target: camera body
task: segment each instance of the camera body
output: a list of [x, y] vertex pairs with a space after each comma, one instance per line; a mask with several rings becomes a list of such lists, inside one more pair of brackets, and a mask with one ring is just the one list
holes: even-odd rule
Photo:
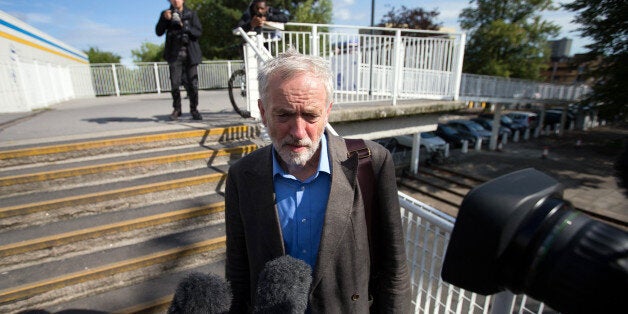
[[628, 287], [628, 232], [590, 218], [573, 208], [570, 203], [562, 199], [562, 186], [554, 179], [532, 168], [505, 175], [474, 188], [463, 200], [448, 246], [443, 266], [442, 277], [445, 281], [467, 290], [486, 295], [507, 289], [515, 293], [525, 293], [546, 303], [554, 309], [567, 313], [601, 313], [628, 307], [628, 303], [625, 292]]
[[178, 35], [180, 42], [184, 45], [189, 44], [190, 40], [189, 36], [190, 22], [191, 16], [189, 12], [183, 11], [183, 12], [176, 9], [172, 9], [171, 27], [175, 30], [182, 30]]

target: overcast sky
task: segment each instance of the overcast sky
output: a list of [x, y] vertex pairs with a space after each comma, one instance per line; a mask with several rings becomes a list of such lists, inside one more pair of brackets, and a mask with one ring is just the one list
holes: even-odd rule
[[[164, 38], [155, 36], [154, 29], [160, 12], [168, 7], [168, 1], [162, 0], [0, 0], [0, 9], [65, 43], [80, 50], [86, 50], [90, 47], [96, 47], [103, 51], [113, 52], [123, 57], [123, 62], [131, 62], [131, 49], [138, 49], [143, 42], [162, 43]], [[440, 13], [437, 22], [441, 22], [444, 26], [459, 31], [458, 15], [463, 8], [470, 6], [469, 0], [444, 0], [440, 1], [430, 0], [417, 1], [413, 0], [375, 0], [375, 23], [379, 22], [384, 14], [392, 8], [399, 8], [403, 5], [409, 8], [421, 7], [426, 10], [437, 9]], [[366, 26], [370, 25], [372, 0], [332, 0], [334, 6], [333, 17], [333, 24]], [[579, 25], [571, 24], [573, 16], [572, 12], [558, 11], [543, 15], [563, 28], [561, 34], [557, 39], [567, 37], [573, 40], [571, 54], [584, 52], [583, 46], [589, 41], [580, 38], [573, 30]]]

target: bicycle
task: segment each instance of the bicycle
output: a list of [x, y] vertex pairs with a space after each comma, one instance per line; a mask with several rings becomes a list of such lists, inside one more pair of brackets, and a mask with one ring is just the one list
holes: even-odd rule
[[244, 118], [250, 118], [252, 114], [248, 111], [240, 109], [242, 107], [246, 108], [247, 95], [246, 82], [246, 72], [243, 68], [238, 70], [234, 71], [228, 81], [228, 92], [231, 103], [234, 109], [238, 114]]

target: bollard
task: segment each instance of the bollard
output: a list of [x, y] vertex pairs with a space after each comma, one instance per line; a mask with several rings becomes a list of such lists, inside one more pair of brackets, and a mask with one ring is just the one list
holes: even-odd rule
[[523, 140], [525, 141], [529, 140], [530, 136], [530, 129], [528, 128], [526, 128], [524, 132]]
[[444, 157], [447, 158], [449, 157], [449, 143], [447, 143], [445, 144]]
[[554, 134], [558, 135], [559, 133], [560, 135], [560, 123], [556, 123], [558, 124], [555, 124], [554, 129]]
[[541, 158], [543, 159], [547, 159], [548, 155], [548, 148], [546, 145], [543, 149]]
[[520, 131], [518, 130], [516, 130], [513, 136], [513, 142], [517, 143], [519, 141]]
[[500, 143], [498, 143], [496, 150], [500, 152], [502, 151], [503, 147], [503, 145], [501, 141]]
[[462, 143], [461, 153], [462, 153], [466, 154], [468, 151], [468, 142], [467, 140], [463, 140]]
[[534, 133], [534, 138], [538, 138], [540, 134], [541, 130], [541, 129], [540, 125], [539, 127], [535, 128]]
[[482, 142], [482, 138], [478, 137], [476, 138], [475, 147], [475, 151], [480, 151], [481, 149]]
[[502, 135], [501, 141], [502, 145], [506, 145], [508, 142], [508, 138], [507, 134], [503, 134], [505, 135]]

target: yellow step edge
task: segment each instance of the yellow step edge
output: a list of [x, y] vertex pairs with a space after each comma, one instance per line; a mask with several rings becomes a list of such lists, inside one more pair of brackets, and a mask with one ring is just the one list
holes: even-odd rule
[[119, 232], [123, 232], [145, 228], [161, 224], [179, 221], [205, 215], [209, 215], [224, 211], [224, 201], [209, 204], [209, 205], [190, 208], [144, 217], [129, 220], [80, 230], [9, 244], [0, 246], [0, 257], [4, 257], [58, 246], [65, 245], [83, 240], [92, 239]]
[[119, 197], [117, 198], [139, 195], [192, 186], [221, 180], [226, 177], [226, 173], [216, 173], [212, 174], [199, 176], [149, 184], [131, 187], [110, 191], [87, 194], [40, 202], [0, 208], [0, 219], [20, 215], [30, 214], [60, 208], [66, 206], [73, 206], [104, 201]]
[[231, 127], [216, 128], [178, 132], [165, 133], [130, 137], [91, 141], [81, 142], [77, 143], [53, 145], [47, 146], [12, 150], [4, 151], [0, 151], [0, 160], [4, 160], [13, 158], [26, 157], [66, 152], [71, 151], [92, 149], [111, 146], [122, 145], [129, 145], [141, 143], [145, 143], [193, 137], [204, 137], [212, 135], [220, 135], [225, 134], [227, 135], [245, 132], [248, 130], [249, 126], [229, 126]]
[[128, 169], [139, 166], [144, 166], [162, 164], [223, 156], [238, 153], [247, 154], [253, 151], [258, 147], [254, 144], [209, 151], [187, 153], [174, 155], [147, 158], [130, 161], [115, 162], [96, 166], [87, 166], [61, 170], [42, 172], [34, 174], [21, 175], [11, 176], [0, 178], [0, 186], [6, 186], [66, 178], [70, 177], [101, 173], [119, 170]]
[[172, 249], [99, 267], [49, 279], [4, 290], [0, 290], [0, 305], [8, 303], [16, 300], [28, 298], [48, 291], [103, 278], [117, 274], [131, 271], [157, 264], [196, 254], [226, 247], [226, 237], [222, 236], [179, 248]]

